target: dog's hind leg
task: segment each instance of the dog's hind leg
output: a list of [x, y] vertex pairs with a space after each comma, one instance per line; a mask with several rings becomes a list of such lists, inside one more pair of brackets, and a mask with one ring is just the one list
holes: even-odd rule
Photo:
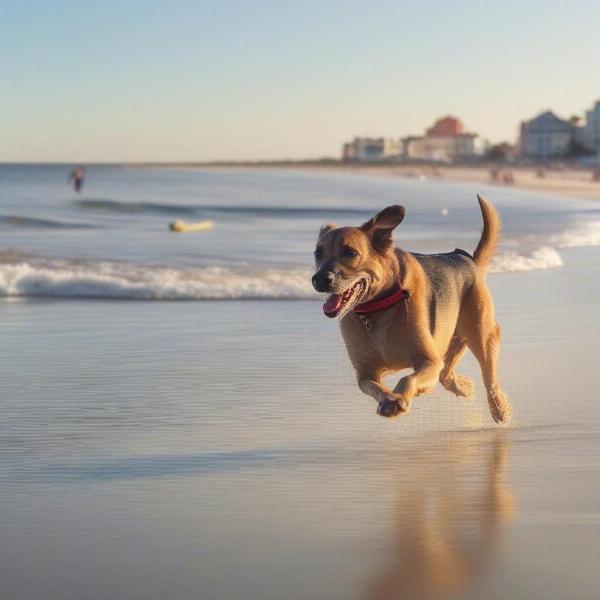
[[499, 351], [500, 335], [500, 328], [495, 321], [493, 303], [488, 288], [483, 284], [473, 289], [470, 297], [463, 302], [463, 309], [471, 308], [463, 313], [467, 318], [461, 317], [459, 323], [460, 335], [464, 337], [469, 348], [475, 356], [479, 363], [490, 409], [494, 421], [505, 423], [510, 420], [511, 412], [511, 406], [507, 396], [501, 389], [497, 374], [497, 363]]
[[473, 381], [469, 378], [464, 376], [458, 375], [455, 371], [456, 366], [464, 354], [467, 348], [467, 344], [462, 338], [455, 334], [451, 341], [445, 356], [445, 363], [440, 375], [439, 379], [444, 388], [449, 391], [458, 396], [469, 398], [473, 395], [474, 387]]
[[486, 389], [488, 402], [493, 419], [497, 423], [501, 422], [505, 423], [510, 420], [511, 412], [511, 407], [508, 398], [501, 388], [497, 375], [497, 361], [499, 350], [500, 328], [496, 323], [494, 327], [483, 339], [476, 337], [468, 341], [469, 347], [479, 362], [485, 387]]

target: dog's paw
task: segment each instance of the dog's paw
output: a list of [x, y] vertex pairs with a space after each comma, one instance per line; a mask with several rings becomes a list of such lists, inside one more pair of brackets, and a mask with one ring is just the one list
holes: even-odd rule
[[457, 396], [469, 399], [474, 395], [474, 384], [471, 378], [459, 375], [455, 373], [448, 377], [440, 378], [440, 381], [445, 389]]
[[474, 384], [472, 379], [468, 377], [459, 375], [455, 375], [453, 380], [453, 384], [452, 389], [447, 388], [456, 395], [462, 397], [469, 399], [473, 397], [474, 393]]
[[510, 422], [512, 415], [512, 409], [508, 398], [504, 392], [500, 390], [489, 391], [488, 400], [492, 417], [496, 423], [508, 424]]
[[391, 397], [385, 399], [378, 405], [377, 414], [388, 418], [392, 418], [398, 416], [403, 413], [407, 412], [409, 407], [407, 402], [399, 398], [395, 398]]
[[386, 400], [388, 399], [382, 401], [379, 405], [377, 409], [377, 413], [378, 415], [390, 418], [398, 415], [401, 411], [400, 406], [395, 400]]

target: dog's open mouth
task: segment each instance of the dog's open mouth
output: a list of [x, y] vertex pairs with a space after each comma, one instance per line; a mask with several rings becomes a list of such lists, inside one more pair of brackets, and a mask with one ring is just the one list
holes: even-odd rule
[[350, 310], [358, 301], [363, 294], [366, 284], [365, 280], [361, 279], [341, 294], [332, 294], [323, 305], [323, 310], [325, 315], [330, 318], [338, 318]]

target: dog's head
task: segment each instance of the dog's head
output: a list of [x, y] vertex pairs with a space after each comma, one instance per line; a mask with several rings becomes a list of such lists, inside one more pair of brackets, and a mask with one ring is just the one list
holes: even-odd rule
[[391, 265], [396, 264], [394, 256], [392, 240], [392, 231], [403, 220], [405, 213], [404, 207], [396, 205], [384, 209], [360, 227], [343, 227], [337, 228], [333, 225], [324, 225], [320, 230], [314, 255], [317, 269], [312, 279], [313, 286], [318, 292], [330, 294], [323, 307], [325, 315], [331, 318], [341, 318], [359, 303], [365, 302], [373, 298], [389, 284]]

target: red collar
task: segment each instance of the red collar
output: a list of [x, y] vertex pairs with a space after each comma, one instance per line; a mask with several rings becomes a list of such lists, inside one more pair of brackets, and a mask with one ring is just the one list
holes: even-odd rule
[[375, 313], [392, 306], [400, 301], [409, 297], [409, 292], [401, 288], [398, 282], [389, 295], [381, 299], [368, 301], [357, 306], [353, 309], [355, 313], [363, 315], [364, 314], [370, 314]]

